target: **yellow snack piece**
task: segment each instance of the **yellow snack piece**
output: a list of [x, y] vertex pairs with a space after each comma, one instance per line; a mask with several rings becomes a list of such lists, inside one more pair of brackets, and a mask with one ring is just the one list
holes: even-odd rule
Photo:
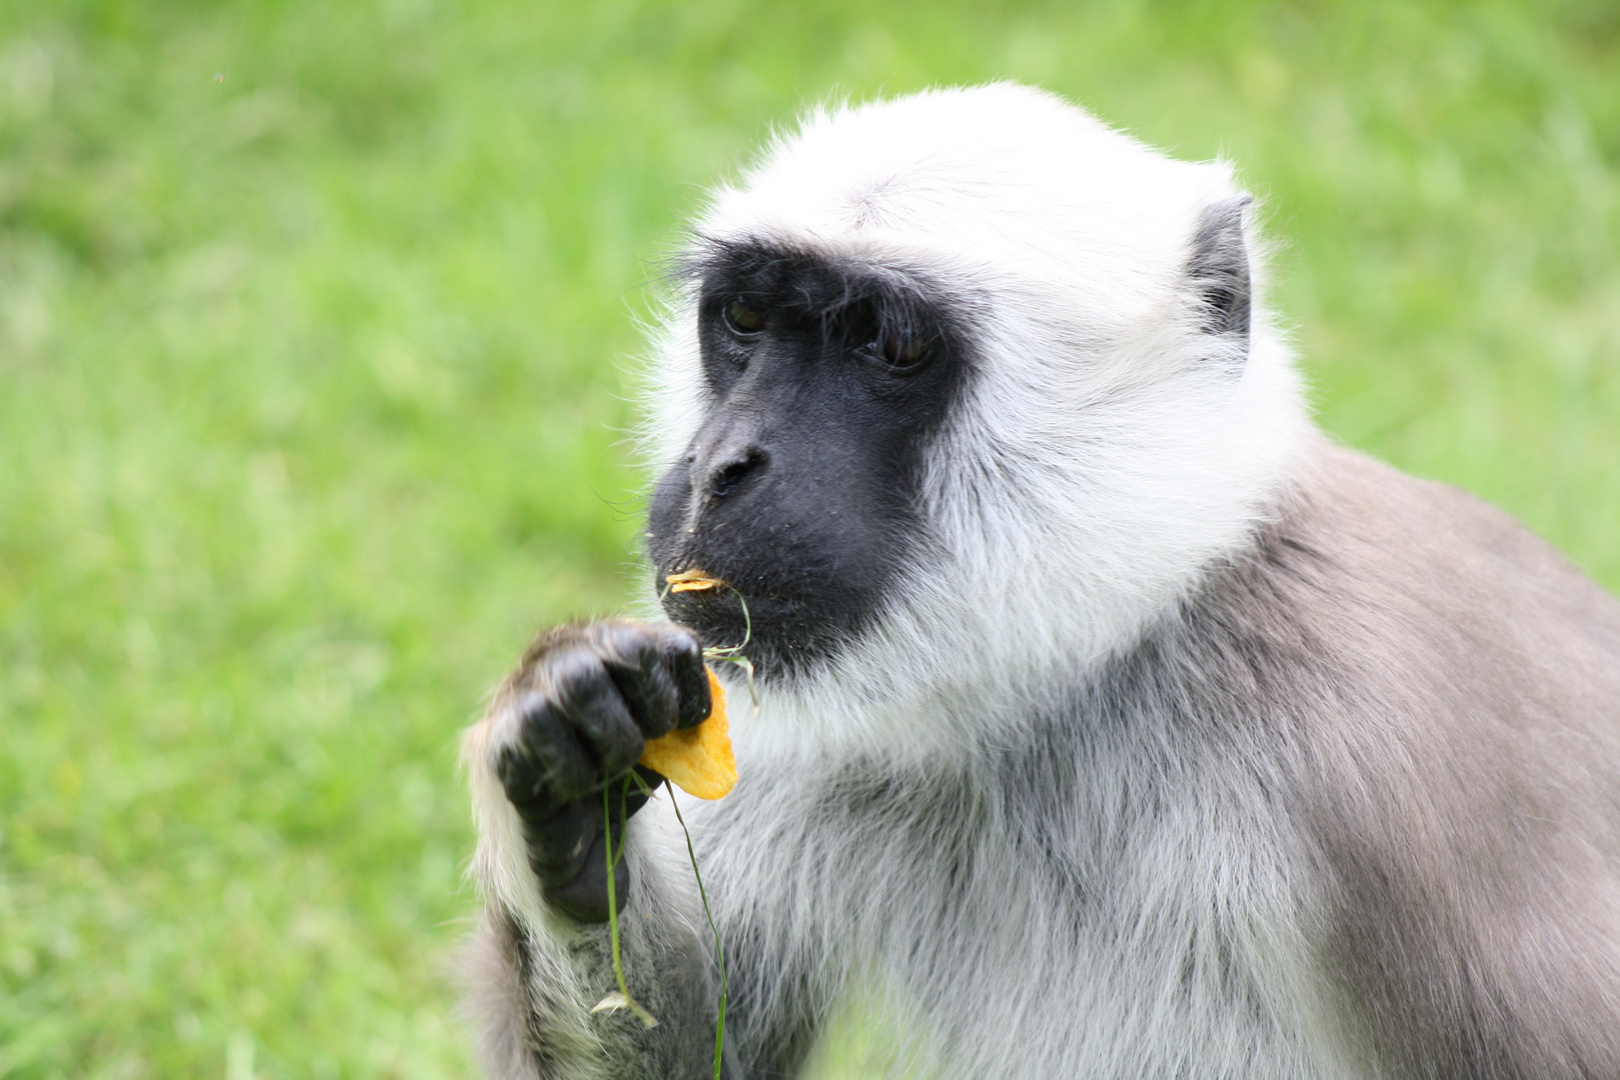
[[705, 799], [718, 799], [729, 793], [737, 780], [736, 763], [729, 735], [725, 691], [712, 669], [706, 668], [713, 706], [708, 717], [693, 728], [672, 731], [646, 743], [638, 763], [654, 769], [691, 795]]
[[690, 570], [666, 576], [666, 583], [672, 593], [713, 590], [724, 586], [725, 582], [720, 579], [714, 578], [699, 570]]

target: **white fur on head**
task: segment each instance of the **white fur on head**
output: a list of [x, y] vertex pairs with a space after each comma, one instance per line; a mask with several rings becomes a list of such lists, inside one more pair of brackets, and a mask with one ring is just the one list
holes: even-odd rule
[[[1287, 477], [1309, 425], [1287, 349], [1257, 302], [1246, 362], [1202, 329], [1187, 270], [1194, 236], [1208, 207], [1239, 195], [1227, 164], [1172, 161], [1047, 93], [1007, 83], [812, 113], [796, 136], [780, 140], [739, 187], [720, 190], [697, 229], [706, 238], [759, 240], [919, 271], [957, 297], [959, 320], [969, 328], [975, 374], [928, 460], [924, 510], [937, 540], [897, 591], [891, 612], [831, 673], [771, 698], [757, 733], [925, 752], [995, 735], [995, 715], [1029, 716], [1028, 686], [1057, 686], [1129, 643], [1212, 566], [1247, 543]], [[675, 460], [703, 419], [695, 305], [689, 294], [677, 307], [660, 340], [653, 422], [661, 460]]]

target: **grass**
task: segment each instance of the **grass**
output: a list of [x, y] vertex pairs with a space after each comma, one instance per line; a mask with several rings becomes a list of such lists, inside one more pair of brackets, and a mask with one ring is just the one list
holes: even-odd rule
[[[473, 901], [460, 876], [472, 839], [453, 754], [456, 733], [534, 629], [568, 615], [615, 610], [633, 592], [638, 478], [621, 440], [649, 269], [708, 185], [806, 101], [1006, 76], [1049, 85], [1178, 155], [1229, 155], [1262, 196], [1280, 251], [1275, 299], [1293, 327], [1327, 427], [1406, 468], [1459, 483], [1511, 509], [1614, 588], [1620, 578], [1620, 11], [1610, 1], [1097, 3], [796, 4], [730, 0], [144, 4], [83, 1], [0, 6], [0, 1077], [443, 1077], [470, 1071], [444, 970]], [[827, 1056], [823, 1076], [856, 1071], [855, 1050]]]

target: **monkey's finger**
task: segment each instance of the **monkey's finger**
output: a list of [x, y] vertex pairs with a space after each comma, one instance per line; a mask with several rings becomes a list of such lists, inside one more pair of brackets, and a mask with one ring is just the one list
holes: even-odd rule
[[674, 640], [664, 655], [679, 696], [678, 719], [675, 727], [683, 729], [694, 727], [708, 717], [712, 708], [709, 680], [701, 649], [695, 637], [685, 630], [679, 630], [680, 637]]
[[515, 705], [518, 716], [516, 736], [498, 752], [493, 764], [509, 799], [522, 811], [549, 817], [560, 804], [595, 787], [596, 771], [591, 757], [551, 700], [532, 692], [522, 696]]
[[642, 752], [644, 741], [619, 688], [600, 658], [581, 649], [558, 653], [552, 660], [551, 678], [556, 699], [555, 706], [593, 760], [593, 779], [586, 790], [598, 788], [603, 783], [628, 771]]
[[684, 626], [665, 624], [615, 624], [620, 628], [635, 632], [634, 647], [640, 650], [651, 650], [651, 658], [663, 673], [659, 678], [668, 680], [675, 698], [673, 713], [669, 726], [655, 732], [647, 731], [647, 738], [654, 738], [667, 733], [670, 728], [688, 728], [696, 725], [708, 716], [711, 707], [709, 685], [700, 644], [696, 636]]
[[603, 651], [603, 661], [645, 739], [659, 737], [675, 727], [679, 719], [680, 695], [667, 657], [676, 640], [645, 624], [627, 623], [603, 623], [594, 628]]
[[637, 764], [633, 771], [640, 776], [645, 788], [645, 794], [641, 787], [632, 781], [627, 807], [626, 818], [637, 811], [665, 780], [664, 775], [652, 768], [642, 764]]

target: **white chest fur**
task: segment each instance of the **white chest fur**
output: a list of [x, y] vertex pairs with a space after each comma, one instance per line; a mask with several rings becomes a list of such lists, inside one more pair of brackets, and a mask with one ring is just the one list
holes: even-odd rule
[[[966, 1077], [1180, 1077], [1309, 1078], [1342, 1076], [1324, 1031], [1300, 919], [1304, 900], [1290, 893], [1285, 842], [1256, 820], [1260, 808], [1241, 793], [1188, 774], [1178, 788], [1135, 799], [1117, 768], [1097, 771], [1078, 802], [1056, 815], [1021, 818], [1017, 809], [979, 791], [862, 780], [859, 770], [771, 772], [721, 804], [695, 810], [701, 858], [729, 931], [764, 943], [763, 967], [781, 977], [762, 986], [762, 999], [776, 1002], [809, 986], [819, 1010], [837, 1019], [818, 1059], [830, 1065], [856, 1051], [882, 1075]], [[712, 824], [729, 838], [725, 850], [702, 843]], [[772, 912], [768, 925], [746, 926], [753, 912]]]

